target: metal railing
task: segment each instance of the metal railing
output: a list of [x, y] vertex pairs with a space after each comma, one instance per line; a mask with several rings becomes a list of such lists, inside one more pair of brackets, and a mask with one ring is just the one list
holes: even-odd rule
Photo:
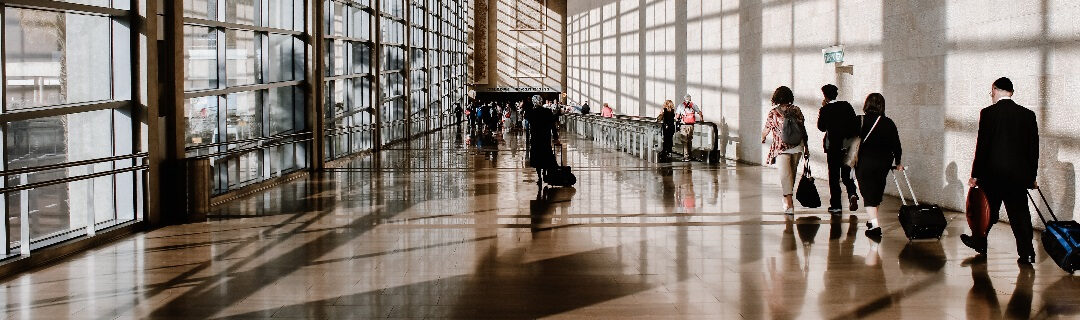
[[[85, 217], [86, 221], [83, 229], [87, 238], [95, 235], [100, 224], [108, 221], [98, 222], [94, 207], [95, 195], [94, 178], [116, 175], [124, 173], [149, 170], [149, 165], [145, 163], [148, 153], [139, 153], [126, 155], [23, 168], [0, 171], [0, 177], [18, 176], [18, 184], [13, 186], [0, 188], [0, 194], [7, 195], [13, 193], [18, 193], [19, 199], [19, 240], [18, 244], [19, 254], [24, 256], [29, 255], [36, 241], [40, 247], [67, 240], [64, 236], [80, 231], [79, 228], [66, 230], [44, 236], [39, 239], [31, 239], [30, 198], [30, 192], [35, 189], [79, 181], [88, 180]], [[86, 173], [81, 175], [30, 183], [30, 174], [86, 166]], [[0, 252], [0, 256], [5, 257], [11, 254], [10, 250], [14, 249], [10, 240], [9, 219], [1, 219], [0, 224], [0, 241], [4, 242]], [[94, 165], [104, 163], [112, 163], [131, 159], [131, 165], [124, 168], [95, 172]], [[138, 214], [132, 214], [135, 220], [141, 219]], [[139, 183], [145, 183], [145, 178], [138, 178]]]
[[[650, 162], [658, 162], [663, 140], [663, 133], [662, 126], [655, 118], [628, 116], [617, 116], [613, 118], [606, 118], [591, 114], [564, 114], [562, 118], [562, 124], [568, 132], [590, 139], [600, 146], [625, 152]], [[694, 149], [703, 151], [705, 155], [704, 159], [697, 159], [711, 162], [717, 160], [719, 149], [719, 133], [718, 126], [711, 122], [699, 122], [695, 125], [695, 132], [691, 141]], [[682, 151], [682, 140], [677, 132], [673, 138], [673, 151], [677, 153]]]
[[[188, 152], [187, 161], [190, 162], [211, 159], [216, 163], [223, 161], [229, 161], [230, 157], [255, 152], [261, 152], [268, 166], [275, 158], [275, 151], [278, 147], [299, 144], [310, 144], [314, 139], [311, 131], [302, 131], [304, 132], [288, 133], [271, 136], [212, 143], [186, 147], [184, 151]], [[276, 172], [271, 170], [263, 171], [260, 176], [251, 180], [231, 186], [227, 184], [220, 185], [212, 190], [211, 195], [217, 195], [240, 189], [248, 185], [268, 180], [274, 176], [281, 176], [289, 171], [279, 166]], [[200, 179], [204, 178], [208, 181], [215, 181], [209, 176], [217, 174], [212, 167], [222, 166], [218, 164], [206, 168], [208, 172], [188, 172], [189, 179], [198, 174]], [[235, 145], [241, 146], [236, 148], [229, 148]], [[209, 150], [203, 154], [202, 150]], [[294, 158], [298, 153], [293, 153]]]

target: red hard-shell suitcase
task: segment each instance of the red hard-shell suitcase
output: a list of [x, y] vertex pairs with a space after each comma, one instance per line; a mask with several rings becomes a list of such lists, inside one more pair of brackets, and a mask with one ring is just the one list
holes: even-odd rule
[[969, 228], [974, 236], [988, 237], [989, 227], [992, 223], [990, 210], [987, 197], [981, 188], [975, 187], [969, 189], [966, 204], [966, 215]]

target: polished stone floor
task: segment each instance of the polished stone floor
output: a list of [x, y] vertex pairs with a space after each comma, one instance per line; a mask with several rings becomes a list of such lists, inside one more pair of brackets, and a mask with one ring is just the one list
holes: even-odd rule
[[[374, 155], [344, 160], [337, 168], [217, 207], [210, 222], [168, 227], [138, 234], [0, 282], [4, 318], [16, 319], [209, 319], [535, 318], [688, 319], [847, 319], [851, 318], [922, 319], [1080, 318], [1080, 280], [1063, 273], [1041, 251], [1034, 269], [1019, 269], [1009, 229], [999, 226], [991, 236], [991, 253], [979, 260], [957, 240], [966, 227], [962, 215], [949, 213], [950, 225], [943, 240], [909, 243], [894, 219], [885, 218], [885, 238], [879, 246], [862, 235], [865, 213], [830, 216], [821, 209], [799, 211], [794, 219], [786, 218], [779, 205], [776, 169], [745, 165], [649, 164], [622, 153], [594, 147], [590, 141], [568, 139], [568, 160], [580, 178], [576, 189], [537, 189], [532, 171], [523, 168], [523, 138], [513, 134], [479, 147], [458, 130], [446, 130]], [[895, 198], [883, 205], [884, 212], [896, 212]]]

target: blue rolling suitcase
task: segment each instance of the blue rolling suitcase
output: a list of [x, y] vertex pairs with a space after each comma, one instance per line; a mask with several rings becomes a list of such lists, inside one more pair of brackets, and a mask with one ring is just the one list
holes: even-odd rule
[[1042, 241], [1044, 249], [1047, 253], [1057, 264], [1060, 267], [1067, 272], [1072, 273], [1080, 268], [1080, 224], [1075, 221], [1060, 221], [1050, 208], [1049, 204], [1040, 189], [1036, 189], [1053, 220], [1047, 221], [1043, 215], [1036, 202], [1029, 192], [1028, 196], [1035, 207], [1037, 213], [1045, 225], [1045, 229], [1042, 234]]

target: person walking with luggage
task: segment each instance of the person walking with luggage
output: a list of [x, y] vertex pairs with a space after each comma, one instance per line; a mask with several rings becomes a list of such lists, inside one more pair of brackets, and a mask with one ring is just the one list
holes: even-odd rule
[[837, 101], [838, 89], [835, 85], [827, 84], [821, 88], [824, 98], [822, 102], [823, 107], [819, 111], [817, 126], [820, 131], [824, 132], [823, 147], [827, 157], [828, 175], [830, 191], [830, 205], [827, 211], [832, 214], [840, 214], [842, 210], [842, 196], [841, 181], [846, 188], [850, 212], [858, 209], [858, 198], [855, 182], [851, 175], [851, 169], [844, 162], [849, 145], [845, 145], [845, 141], [856, 134], [854, 127], [856, 116], [852, 106], [847, 101]]
[[878, 207], [882, 201], [888, 173], [893, 169], [901, 171], [905, 168], [901, 165], [902, 149], [897, 128], [894, 122], [885, 115], [885, 98], [879, 93], [871, 93], [865, 100], [863, 110], [865, 115], [859, 118], [859, 136], [862, 142], [858, 152], [858, 162], [854, 169], [859, 185], [865, 208], [870, 219], [867, 223], [866, 236], [876, 241], [880, 240], [882, 233], [878, 217]]
[[765, 143], [770, 136], [773, 140], [765, 164], [775, 164], [779, 167], [785, 214], [794, 215], [793, 193], [798, 165], [804, 153], [808, 156], [807, 141], [804, 119], [801, 109], [793, 104], [794, 98], [791, 89], [785, 86], [781, 86], [775, 90], [771, 98], [771, 103], [775, 106], [769, 113], [762, 134], [762, 143]]
[[529, 162], [531, 167], [535, 168], [537, 175], [537, 185], [542, 186], [545, 171], [553, 168], [558, 165], [554, 154], [553, 145], [557, 146], [561, 146], [556, 128], [556, 118], [551, 109], [543, 107], [541, 107], [542, 99], [539, 95], [535, 95], [525, 104], [533, 103], [532, 107], [526, 106], [527, 113], [525, 119], [529, 122], [531, 138], [529, 142]]
[[660, 159], [669, 159], [672, 152], [673, 144], [673, 138], [676, 130], [674, 104], [672, 100], [666, 100], [663, 105], [662, 111], [657, 118], [662, 126], [662, 139], [663, 137], [662, 148], [660, 155]]
[[[1000, 208], [1004, 204], [1014, 236], [1019, 257], [1018, 263], [1024, 265], [1034, 264], [1035, 253], [1032, 242], [1033, 233], [1030, 214], [1026, 198], [1027, 188], [1037, 188], [1036, 178], [1039, 160], [1039, 141], [1036, 117], [1033, 111], [1017, 104], [1012, 99], [1014, 91], [1012, 81], [1002, 76], [992, 84], [990, 95], [994, 104], [981, 110], [975, 153], [969, 183], [970, 188], [977, 186], [985, 192], [991, 212], [990, 225], [998, 220]], [[960, 235], [963, 243], [981, 254], [985, 254], [987, 250], [986, 238], [982, 235]]]
[[686, 94], [684, 97], [684, 102], [679, 105], [675, 112], [681, 123], [681, 132], [684, 144], [684, 149], [682, 161], [690, 161], [691, 157], [693, 135], [694, 133], [694, 124], [704, 117], [699, 106], [693, 102], [690, 94]]

